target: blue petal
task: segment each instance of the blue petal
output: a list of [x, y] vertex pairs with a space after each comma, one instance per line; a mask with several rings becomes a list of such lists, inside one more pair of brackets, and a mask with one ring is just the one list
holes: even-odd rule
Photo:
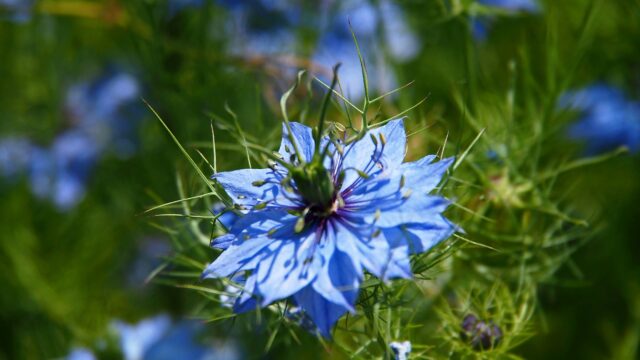
[[319, 273], [317, 278], [313, 283], [313, 289], [320, 294], [326, 299], [338, 305], [342, 306], [352, 312], [355, 312], [354, 306], [359, 290], [360, 279], [362, 278], [362, 271], [354, 267], [351, 259], [346, 253], [336, 250], [327, 265]]
[[290, 226], [297, 218], [294, 216], [287, 213], [285, 209], [270, 209], [268, 208], [264, 210], [251, 211], [245, 215], [238, 218], [229, 230], [229, 233], [236, 235], [238, 239], [265, 235], [269, 232], [277, 228], [281, 228], [286, 225]]
[[454, 158], [450, 157], [437, 162], [431, 163], [434, 157], [431, 155], [414, 162], [403, 164], [397, 174], [401, 174], [400, 176], [405, 178], [405, 187], [415, 192], [418, 192], [424, 194], [431, 192], [440, 182], [447, 169], [452, 165]]
[[[383, 126], [372, 130], [360, 140], [346, 147], [342, 159], [341, 170], [345, 171], [345, 177], [341, 191], [348, 191], [347, 189], [354, 186], [354, 184], [358, 179], [362, 179], [358, 171], [362, 172], [370, 176], [391, 171], [401, 164], [405, 155], [406, 141], [406, 137], [402, 120], [393, 120]], [[386, 141], [385, 145], [380, 138], [381, 133]], [[375, 143], [370, 136], [376, 137]]]
[[[257, 268], [257, 288], [262, 298], [262, 305], [264, 306], [274, 301], [288, 297], [292, 295], [315, 280], [318, 271], [331, 259], [335, 246], [334, 242], [318, 241], [317, 234], [313, 231], [307, 231], [305, 235], [299, 234], [294, 238], [274, 242], [269, 248], [269, 253], [260, 262]], [[288, 230], [291, 234], [295, 234], [292, 225]], [[273, 237], [279, 237], [276, 232]]]
[[313, 321], [323, 336], [328, 338], [331, 337], [330, 331], [335, 323], [348, 309], [340, 305], [338, 305], [327, 300], [320, 294], [314, 290], [312, 286], [308, 286], [294, 295], [294, 299], [299, 306], [304, 309], [307, 314]]
[[277, 173], [270, 169], [243, 169], [227, 172], [218, 173], [212, 176], [222, 186], [233, 201], [233, 203], [245, 208], [240, 210], [245, 210], [260, 203], [270, 202], [268, 206], [286, 206], [291, 205], [291, 201], [286, 198], [282, 193], [283, 190], [279, 183], [287, 174]]
[[[375, 275], [381, 277], [385, 272], [391, 258], [391, 254], [389, 245], [383, 236], [372, 236], [374, 228], [365, 224], [349, 223], [345, 221], [335, 225], [335, 231], [339, 234], [340, 238], [336, 245], [339, 250], [347, 254], [353, 263], [355, 269], [358, 269], [357, 276], [362, 277], [361, 273], [363, 268]], [[350, 219], [356, 221], [362, 221], [359, 219]]]
[[366, 222], [382, 228], [388, 228], [410, 223], [419, 223], [428, 222], [433, 216], [439, 216], [447, 208], [450, 203], [447, 199], [439, 196], [412, 194], [406, 198], [398, 193], [397, 197], [374, 200], [360, 204], [358, 210], [354, 212], [354, 216], [361, 216]]
[[[291, 129], [293, 137], [303, 158], [302, 161], [308, 162], [312, 159], [315, 145], [315, 141], [314, 141], [311, 128], [302, 124], [295, 122], [290, 122]], [[290, 140], [288, 134], [288, 130], [285, 124], [283, 122], [283, 127], [281, 144], [278, 152], [282, 155], [285, 161], [290, 162], [292, 155], [295, 155], [295, 149]]]
[[212, 240], [211, 247], [225, 250], [215, 261], [206, 268], [203, 274], [203, 278], [214, 278], [227, 276], [241, 270], [247, 270], [255, 268], [259, 260], [268, 255], [261, 252], [275, 239], [269, 237], [269, 233], [277, 229], [273, 236], [282, 236], [288, 232], [292, 234], [292, 231], [296, 218], [285, 211], [270, 210], [252, 211], [236, 220], [229, 233]]
[[217, 278], [230, 276], [242, 270], [249, 270], [255, 268], [264, 255], [262, 251], [270, 245], [274, 240], [265, 236], [261, 237], [252, 238], [242, 241], [236, 241], [231, 245], [212, 263], [205, 268], [202, 275], [203, 278]]
[[255, 273], [248, 277], [245, 283], [242, 291], [238, 297], [234, 305], [233, 309], [235, 313], [241, 313], [253, 310], [258, 307], [258, 300], [259, 294], [257, 293], [256, 284], [257, 275]]
[[216, 238], [211, 241], [211, 247], [221, 250], [225, 250], [237, 240], [236, 236], [232, 234], [226, 234]]
[[413, 254], [416, 253], [422, 253], [429, 250], [434, 246], [451, 236], [454, 232], [459, 230], [459, 228], [440, 215], [435, 215], [429, 219], [418, 224], [407, 224], [402, 227], [387, 229], [384, 232], [388, 238], [402, 239], [401, 241], [406, 243], [408, 247], [408, 251]]
[[451, 157], [438, 162], [431, 162], [436, 156], [430, 155], [414, 162], [401, 164], [394, 172], [368, 180], [364, 181], [352, 191], [343, 197], [350, 203], [362, 203], [368, 201], [384, 200], [385, 201], [398, 200], [401, 196], [409, 191], [416, 194], [426, 194], [432, 191], [441, 180], [444, 174], [453, 162], [454, 158]]
[[388, 281], [392, 279], [402, 278], [403, 279], [409, 279], [413, 277], [413, 274], [411, 270], [408, 248], [407, 246], [400, 246], [391, 249], [391, 258], [383, 275], [382, 280], [384, 281]]

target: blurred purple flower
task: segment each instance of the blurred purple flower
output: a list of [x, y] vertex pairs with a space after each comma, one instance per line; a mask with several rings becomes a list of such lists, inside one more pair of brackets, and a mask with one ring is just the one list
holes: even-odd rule
[[502, 339], [503, 335], [502, 331], [499, 326], [492, 321], [486, 321], [478, 319], [475, 315], [469, 314], [465, 316], [461, 325], [462, 329], [460, 335], [463, 341], [468, 341], [475, 350], [485, 350], [496, 347]]
[[571, 138], [585, 141], [588, 153], [595, 154], [610, 150], [620, 146], [626, 146], [632, 152], [640, 151], [640, 101], [630, 101], [621, 90], [605, 84], [595, 84], [584, 89], [564, 94], [560, 102], [561, 106], [570, 108], [580, 111], [582, 115], [581, 120], [570, 127], [569, 134]]

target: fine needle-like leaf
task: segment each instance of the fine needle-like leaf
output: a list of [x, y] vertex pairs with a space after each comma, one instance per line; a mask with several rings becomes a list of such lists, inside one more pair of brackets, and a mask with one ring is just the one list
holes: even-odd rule
[[210, 190], [214, 194], [219, 197], [218, 193], [217, 193], [208, 177], [204, 175], [204, 174], [200, 168], [179, 141], [167, 125], [156, 111], [145, 99], [142, 100], [160, 122], [184, 156], [197, 173], [204, 183]]

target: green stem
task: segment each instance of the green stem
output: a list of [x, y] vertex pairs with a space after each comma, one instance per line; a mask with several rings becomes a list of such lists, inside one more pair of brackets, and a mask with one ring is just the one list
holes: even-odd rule
[[340, 62], [334, 66], [333, 71], [333, 77], [329, 91], [325, 95], [322, 107], [318, 126], [315, 140], [314, 161], [321, 161], [322, 157], [317, 157], [320, 155], [320, 144], [324, 127], [325, 120], [327, 108], [331, 98], [334, 89], [337, 83], [338, 75], [338, 70], [341, 65]]

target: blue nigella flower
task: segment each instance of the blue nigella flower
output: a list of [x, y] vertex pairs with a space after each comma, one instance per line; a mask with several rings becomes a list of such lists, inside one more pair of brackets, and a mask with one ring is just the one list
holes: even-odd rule
[[[478, 0], [478, 3], [487, 6], [498, 8], [511, 13], [521, 12], [524, 13], [536, 13], [540, 11], [540, 8], [536, 0]], [[478, 17], [473, 16], [471, 20], [471, 27], [474, 38], [478, 40], [484, 40], [487, 38], [490, 25], [493, 21], [493, 17], [490, 16]]]
[[580, 121], [569, 128], [569, 136], [575, 139], [584, 140], [587, 146], [587, 152], [593, 154], [614, 149], [620, 146], [627, 146], [632, 153], [640, 150], [640, 101], [629, 101], [621, 90], [605, 84], [596, 84], [581, 90], [565, 94], [561, 100], [561, 105], [581, 111], [583, 115]]
[[427, 251], [454, 232], [457, 227], [441, 215], [450, 202], [440, 196], [427, 194], [437, 185], [452, 162], [452, 157], [435, 163], [435, 156], [430, 155], [414, 162], [404, 163], [406, 137], [402, 120], [393, 120], [384, 126], [370, 131], [361, 139], [350, 143], [324, 136], [317, 147], [310, 127], [291, 122], [291, 135], [284, 129], [279, 153], [283, 161], [266, 169], [248, 169], [218, 173], [212, 177], [225, 189], [233, 201], [235, 209], [243, 214], [229, 229], [229, 233], [213, 240], [212, 246], [225, 251], [203, 271], [203, 278], [244, 276], [244, 288], [234, 303], [234, 312], [241, 312], [289, 298], [307, 313], [324, 336], [328, 336], [333, 325], [346, 311], [355, 312], [355, 303], [365, 270], [385, 281], [395, 278], [412, 278], [409, 255]]

